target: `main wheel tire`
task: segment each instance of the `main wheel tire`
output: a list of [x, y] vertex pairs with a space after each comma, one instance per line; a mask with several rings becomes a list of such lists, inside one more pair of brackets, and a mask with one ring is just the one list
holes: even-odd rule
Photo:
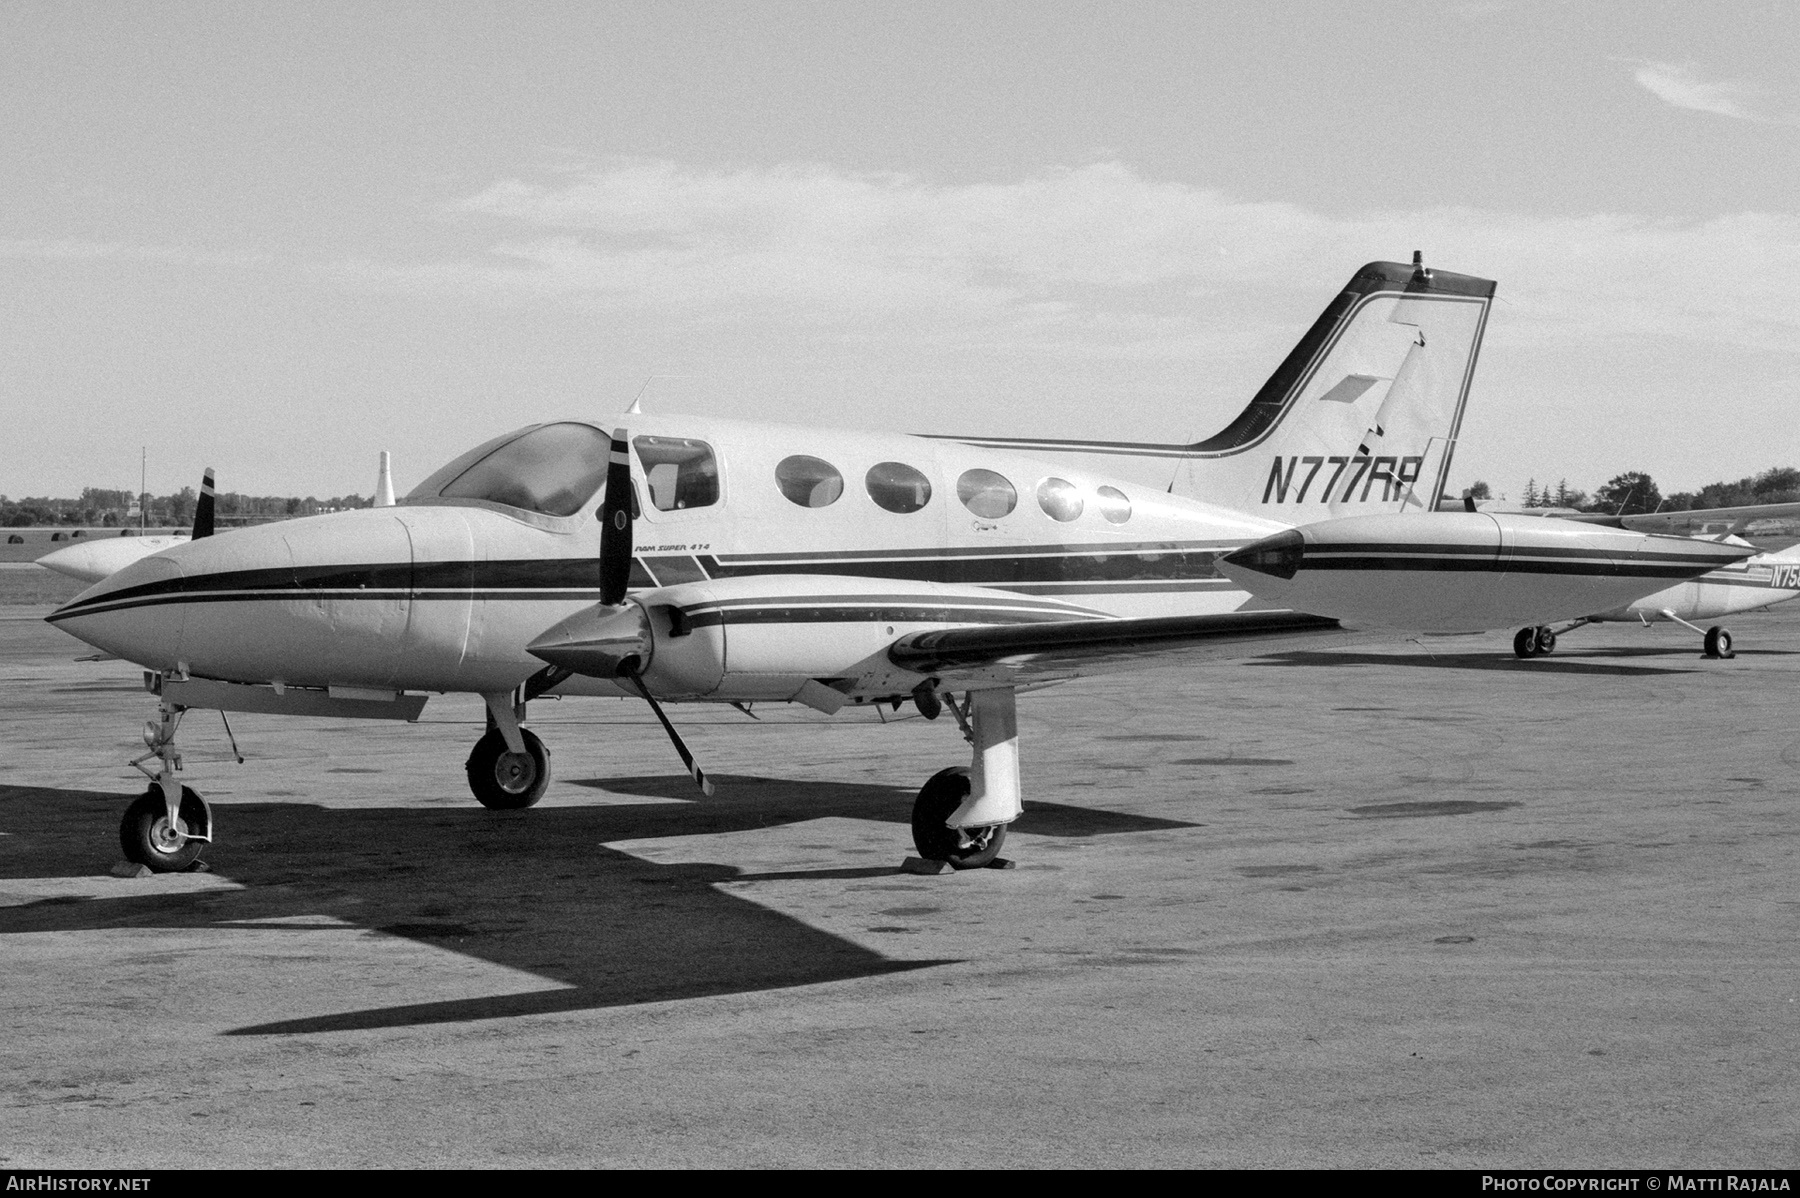
[[[178, 872], [187, 869], [198, 859], [205, 846], [203, 841], [177, 838], [168, 821], [166, 804], [161, 786], [153, 783], [146, 792], [131, 803], [123, 816], [120, 827], [121, 848], [127, 860], [146, 866], [156, 872]], [[202, 798], [191, 788], [183, 787], [178, 812], [181, 833], [207, 833], [211, 823], [210, 814]]]
[[1704, 651], [1706, 658], [1727, 659], [1733, 657], [1731, 633], [1720, 626], [1714, 626], [1706, 632], [1704, 640]]
[[1537, 655], [1537, 629], [1533, 627], [1527, 627], [1519, 630], [1514, 636], [1513, 647], [1516, 656], [1522, 659]]
[[1541, 626], [1536, 629], [1535, 644], [1535, 650], [1538, 655], [1546, 655], [1554, 651], [1557, 641], [1557, 635], [1552, 629], [1546, 626]]
[[504, 736], [496, 729], [490, 729], [474, 746], [466, 763], [467, 777], [472, 794], [484, 807], [494, 810], [516, 810], [530, 807], [540, 800], [550, 781], [549, 755], [541, 740], [527, 729], [520, 730], [526, 749], [522, 754], [509, 751]]
[[969, 768], [953, 766], [934, 775], [919, 792], [912, 810], [912, 829], [915, 846], [922, 859], [943, 861], [958, 870], [985, 867], [997, 857], [1005, 839], [1006, 825], [998, 824], [964, 831], [973, 843], [963, 846], [958, 830], [947, 827], [945, 822], [965, 800], [970, 790]]

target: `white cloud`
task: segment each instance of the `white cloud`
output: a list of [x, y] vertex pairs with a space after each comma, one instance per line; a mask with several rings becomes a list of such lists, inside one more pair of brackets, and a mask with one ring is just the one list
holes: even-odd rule
[[1755, 103], [1767, 97], [1766, 90], [1736, 81], [1707, 81], [1699, 77], [1694, 64], [1679, 64], [1637, 60], [1633, 76], [1637, 83], [1671, 106], [1759, 123], [1777, 123], [1775, 119], [1756, 110]]
[[1265, 322], [1292, 322], [1279, 297], [1318, 297], [1370, 257], [1403, 259], [1420, 247], [1431, 265], [1499, 279], [1508, 334], [1536, 343], [1572, 344], [1598, 336], [1696, 339], [1788, 353], [1800, 352], [1800, 218], [1793, 213], [1743, 214], [1684, 222], [1630, 215], [1534, 216], [1461, 207], [1330, 215], [1287, 203], [1238, 200], [1216, 190], [1148, 178], [1117, 162], [1060, 170], [1011, 183], [943, 184], [890, 174], [860, 174], [816, 166], [705, 172], [664, 161], [622, 160], [551, 181], [504, 180], [447, 207], [441, 215], [479, 238], [484, 248], [458, 260], [410, 266], [362, 261], [338, 269], [361, 283], [454, 291], [509, 302], [548, 298], [609, 312], [752, 326], [836, 330], [841, 336], [1031, 349], [1062, 354], [1164, 358], [1220, 353], [1228, 338], [1256, 337]]

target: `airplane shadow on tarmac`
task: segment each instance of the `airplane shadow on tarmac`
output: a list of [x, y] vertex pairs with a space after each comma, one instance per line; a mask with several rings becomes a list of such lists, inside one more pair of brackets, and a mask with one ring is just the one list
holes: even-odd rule
[[[691, 780], [684, 776], [575, 780], [575, 784], [652, 798], [651, 803], [547, 807], [517, 812], [432, 808], [325, 809], [308, 804], [219, 803], [222, 843], [207, 856], [217, 874], [245, 888], [157, 894], [149, 878], [142, 898], [53, 898], [0, 909], [0, 934], [144, 927], [318, 930], [291, 920], [328, 917], [368, 929], [365, 934], [406, 937], [542, 976], [556, 988], [523, 993], [359, 1010], [232, 1028], [230, 1035], [287, 1034], [381, 1028], [561, 1012], [796, 986], [933, 967], [954, 960], [897, 960], [723, 891], [717, 883], [758, 879], [865, 878], [896, 875], [894, 865], [755, 875], [717, 864], [660, 865], [605, 846], [610, 841], [742, 831], [829, 816], [907, 823], [912, 794], [885, 786], [722, 775], [716, 798], [676, 804], [667, 799], [694, 797]], [[0, 879], [95, 875], [116, 857], [116, 829], [126, 795], [0, 785], [0, 814], [10, 834], [0, 841]], [[1086, 836], [1190, 826], [1179, 822], [1034, 802], [1014, 828], [1043, 836]], [[911, 848], [905, 833], [896, 833], [895, 858]]]

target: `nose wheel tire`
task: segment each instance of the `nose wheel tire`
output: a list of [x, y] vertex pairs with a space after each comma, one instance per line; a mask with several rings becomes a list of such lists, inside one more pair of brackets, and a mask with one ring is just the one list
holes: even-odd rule
[[527, 751], [515, 754], [508, 749], [503, 735], [496, 729], [490, 729], [475, 745], [466, 763], [466, 771], [471, 792], [483, 806], [493, 810], [516, 810], [530, 807], [540, 800], [550, 781], [549, 755], [541, 740], [528, 730], [519, 729]]
[[191, 788], [183, 787], [179, 807], [179, 829], [172, 828], [168, 820], [166, 804], [161, 786], [153, 784], [127, 808], [120, 826], [120, 844], [126, 859], [157, 872], [177, 872], [188, 869], [199, 857], [207, 842], [185, 838], [175, 833], [206, 834], [211, 825], [210, 813], [203, 799]]
[[1732, 638], [1729, 631], [1719, 626], [1714, 626], [1707, 631], [1704, 638], [1704, 653], [1706, 657], [1716, 659], [1728, 659], [1735, 656], [1732, 647]]
[[1550, 628], [1546, 626], [1541, 626], [1536, 629], [1536, 651], [1538, 655], [1547, 655], [1554, 651], [1557, 641], [1556, 633]]
[[963, 802], [970, 790], [969, 770], [965, 767], [953, 767], [941, 771], [932, 777], [917, 795], [912, 812], [912, 829], [915, 846], [921, 858], [946, 862], [954, 869], [984, 868], [997, 857], [1005, 839], [1006, 825], [999, 824], [976, 828], [952, 829], [944, 823]]

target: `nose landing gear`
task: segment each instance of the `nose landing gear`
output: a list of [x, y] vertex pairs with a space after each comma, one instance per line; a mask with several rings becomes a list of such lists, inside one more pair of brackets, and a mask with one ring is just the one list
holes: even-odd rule
[[[144, 739], [149, 751], [129, 763], [152, 780], [148, 789], [127, 808], [120, 825], [120, 846], [127, 860], [158, 872], [177, 872], [193, 867], [205, 845], [211, 842], [212, 820], [209, 807], [197, 792], [180, 784], [176, 776], [183, 762], [174, 742], [185, 708], [164, 698], [159, 702], [158, 719], [144, 724]], [[158, 764], [154, 771], [143, 764], [154, 757]]]

